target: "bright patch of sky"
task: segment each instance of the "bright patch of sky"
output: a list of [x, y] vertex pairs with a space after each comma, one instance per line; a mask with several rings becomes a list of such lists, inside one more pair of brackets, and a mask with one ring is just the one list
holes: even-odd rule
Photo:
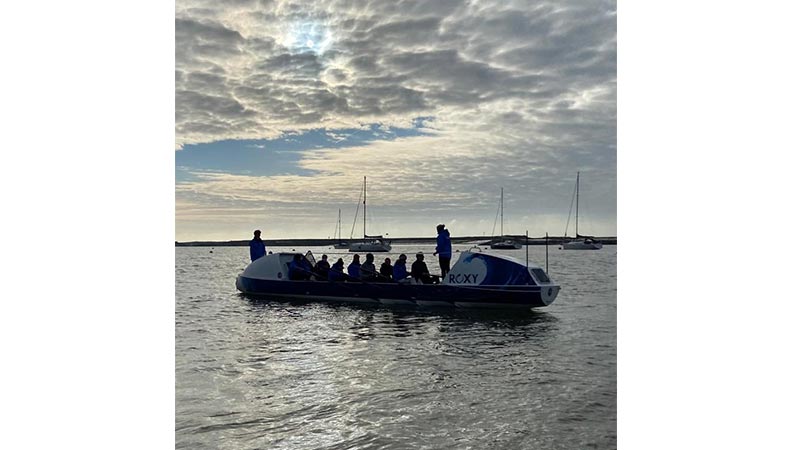
[[431, 135], [431, 130], [424, 128], [427, 121], [432, 118], [419, 117], [414, 119], [412, 128], [387, 127], [377, 124], [371, 124], [358, 128], [349, 128], [330, 130], [321, 129], [302, 132], [286, 132], [283, 137], [275, 139], [261, 139], [225, 140], [207, 143], [185, 145], [181, 151], [176, 152], [176, 182], [187, 181], [196, 181], [191, 172], [219, 172], [231, 174], [258, 176], [289, 175], [293, 174], [309, 176], [318, 172], [299, 166], [306, 153], [313, 150], [363, 146], [374, 141], [387, 141], [415, 136]]

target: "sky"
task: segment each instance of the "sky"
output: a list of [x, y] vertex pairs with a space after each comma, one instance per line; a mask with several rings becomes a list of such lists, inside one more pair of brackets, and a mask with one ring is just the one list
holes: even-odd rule
[[362, 210], [355, 219], [364, 175], [367, 179], [367, 232], [395, 237], [434, 236], [437, 223], [445, 223], [453, 236], [488, 236], [501, 233], [498, 218], [501, 187], [504, 191], [504, 233], [536, 236], [574, 234], [574, 216], [569, 219], [577, 172], [581, 173], [579, 233], [616, 237], [617, 152], [616, 147], [616, 3], [608, 1], [373, 1], [177, 0], [175, 16], [175, 167], [176, 241], [247, 239], [259, 228], [265, 238], [332, 238], [341, 209], [343, 236], [362, 235]]

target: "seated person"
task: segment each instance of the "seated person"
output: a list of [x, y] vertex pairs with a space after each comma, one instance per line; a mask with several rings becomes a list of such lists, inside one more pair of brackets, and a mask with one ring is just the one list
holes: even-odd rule
[[360, 257], [357, 253], [353, 257], [353, 262], [348, 265], [347, 271], [349, 276], [348, 280], [360, 280], [360, 268], [361, 266], [360, 261]]
[[[311, 279], [311, 278], [314, 274], [314, 269], [313, 265], [310, 260], [306, 257], [301, 258], [301, 266], [304, 271], [305, 271], [306, 275], [306, 279]], [[313, 259], [312, 255], [311, 258]]]
[[331, 267], [328, 273], [328, 279], [331, 281], [346, 281], [347, 276], [344, 272], [344, 263], [342, 258], [339, 258]]
[[411, 270], [411, 274], [412, 278], [421, 282], [425, 284], [434, 284], [439, 277], [433, 276], [430, 274], [426, 265], [424, 261], [424, 256], [422, 252], [416, 253], [416, 261], [412, 265]]
[[373, 254], [367, 252], [365, 261], [360, 267], [361, 279], [365, 281], [376, 281], [378, 275], [375, 267]]
[[407, 278], [408, 274], [406, 267], [407, 257], [405, 254], [400, 254], [398, 258], [393, 266], [392, 272], [393, 280], [398, 282], [402, 280]]
[[299, 254], [295, 254], [292, 261], [288, 264], [289, 272], [289, 280], [309, 280], [311, 275], [310, 265], [311, 264], [304, 260], [303, 255]]
[[391, 281], [393, 277], [393, 268], [390, 258], [386, 258], [380, 267], [380, 278], [387, 281]]
[[320, 280], [328, 280], [328, 273], [330, 269], [330, 265], [328, 261], [328, 257], [326, 254], [322, 256], [321, 260], [316, 263], [314, 270], [316, 278]]

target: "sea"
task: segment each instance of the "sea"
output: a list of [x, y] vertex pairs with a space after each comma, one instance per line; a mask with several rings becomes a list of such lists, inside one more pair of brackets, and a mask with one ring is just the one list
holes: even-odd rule
[[[528, 260], [547, 269], [551, 278], [562, 286], [560, 294], [551, 306], [527, 311], [466, 310], [449, 308], [388, 307], [314, 302], [248, 299], [236, 291], [235, 278], [249, 263], [248, 247], [176, 247], [175, 364], [176, 447], [184, 449], [614, 449], [617, 441], [617, 285], [616, 278], [617, 246], [594, 251], [559, 250], [558, 246], [528, 246]], [[393, 260], [403, 252], [411, 263], [416, 252], [423, 251], [431, 273], [441, 272], [431, 245], [398, 245], [388, 254], [374, 254], [377, 268], [386, 255]], [[297, 250], [351, 261], [351, 253], [326, 247], [268, 247], [268, 251]], [[519, 250], [488, 250], [524, 259], [525, 247]], [[454, 250], [466, 250], [469, 246], [456, 244]]]

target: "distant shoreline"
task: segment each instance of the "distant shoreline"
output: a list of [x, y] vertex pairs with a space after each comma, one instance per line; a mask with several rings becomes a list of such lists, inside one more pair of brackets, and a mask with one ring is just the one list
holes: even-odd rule
[[[337, 243], [337, 239], [264, 239], [265, 244], [271, 246], [331, 246]], [[249, 245], [250, 239], [243, 240], [217, 241], [205, 241], [175, 242], [175, 247], [245, 247]], [[469, 244], [488, 245], [501, 237], [492, 238], [477, 236], [469, 237], [452, 237], [452, 244]], [[389, 241], [393, 244], [433, 244], [437, 241], [435, 237], [416, 237], [412, 238], [385, 238], [384, 241]], [[527, 242], [525, 236], [508, 235], [504, 238], [518, 242], [524, 245], [546, 245], [545, 237], [530, 237]], [[606, 245], [617, 245], [617, 237], [593, 237]], [[551, 245], [557, 245], [564, 242], [564, 237], [551, 237], [546, 242]], [[358, 239], [354, 239], [350, 242], [360, 241]]]

